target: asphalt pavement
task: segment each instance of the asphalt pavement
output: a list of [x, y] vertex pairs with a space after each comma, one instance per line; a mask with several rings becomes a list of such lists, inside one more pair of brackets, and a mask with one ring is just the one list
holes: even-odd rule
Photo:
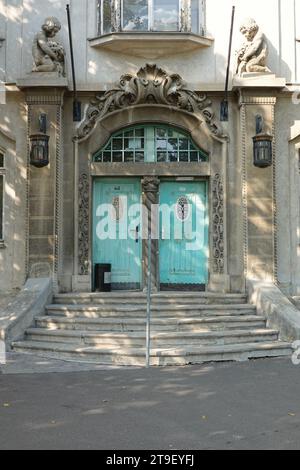
[[0, 449], [49, 449], [160, 450], [164, 451], [218, 449], [300, 449], [300, 368], [293, 365], [290, 359], [271, 359], [237, 363], [210, 364], [178, 368], [158, 368], [144, 369], [91, 367], [87, 365], [75, 366], [71, 364], [56, 366], [53, 362], [28, 356], [19, 356], [12, 367], [3, 368], [0, 374]]

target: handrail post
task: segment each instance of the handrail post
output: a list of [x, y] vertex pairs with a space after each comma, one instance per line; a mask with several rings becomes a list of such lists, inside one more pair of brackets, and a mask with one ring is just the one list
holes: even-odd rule
[[151, 287], [152, 281], [151, 276], [152, 246], [152, 242], [151, 233], [149, 233], [148, 238], [148, 258], [147, 281], [147, 310], [146, 333], [146, 366], [148, 369], [151, 365], [151, 357], [150, 359], [151, 353]]

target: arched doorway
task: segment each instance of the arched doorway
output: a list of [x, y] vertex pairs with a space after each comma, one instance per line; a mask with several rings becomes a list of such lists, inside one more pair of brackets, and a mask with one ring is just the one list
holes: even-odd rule
[[[152, 239], [156, 244], [152, 260], [157, 287], [164, 289], [204, 290], [208, 282], [208, 264], [209, 252], [208, 229], [208, 181], [202, 178], [180, 176], [180, 164], [184, 168], [190, 164], [196, 169], [198, 165], [207, 164], [210, 156], [195, 144], [189, 133], [172, 126], [158, 124], [135, 125], [114, 133], [102, 148], [92, 155], [93, 162], [103, 168], [118, 164], [119, 174], [115, 177], [95, 177], [93, 183], [93, 241], [92, 264], [104, 263], [112, 265], [112, 287], [117, 290], [141, 289], [143, 285], [143, 268], [147, 263], [144, 247], [150, 229]], [[161, 175], [150, 192], [144, 187], [141, 178], [127, 176], [132, 165], [139, 165], [151, 164], [153, 168], [176, 165], [177, 178]], [[149, 206], [149, 196], [152, 201]]]

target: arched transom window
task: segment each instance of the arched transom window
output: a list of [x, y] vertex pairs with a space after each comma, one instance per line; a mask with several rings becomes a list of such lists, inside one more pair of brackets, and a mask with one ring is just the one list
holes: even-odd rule
[[151, 163], [156, 162], [160, 163], [167, 162], [199, 163], [208, 161], [208, 155], [194, 143], [189, 134], [175, 128], [167, 126], [152, 126], [138, 126], [125, 129], [113, 135], [105, 147], [96, 153], [93, 158], [94, 163]]

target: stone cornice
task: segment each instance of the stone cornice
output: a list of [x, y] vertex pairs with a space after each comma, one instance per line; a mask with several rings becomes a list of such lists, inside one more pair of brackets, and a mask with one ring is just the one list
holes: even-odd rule
[[241, 94], [239, 100], [239, 104], [240, 106], [245, 105], [271, 105], [275, 106], [277, 101], [277, 98], [273, 96], [250, 96]]
[[37, 93], [31, 94], [28, 92], [26, 95], [25, 102], [26, 100], [27, 105], [62, 105], [64, 92], [57, 93], [51, 94], [52, 93], [46, 94], [35, 94]]

